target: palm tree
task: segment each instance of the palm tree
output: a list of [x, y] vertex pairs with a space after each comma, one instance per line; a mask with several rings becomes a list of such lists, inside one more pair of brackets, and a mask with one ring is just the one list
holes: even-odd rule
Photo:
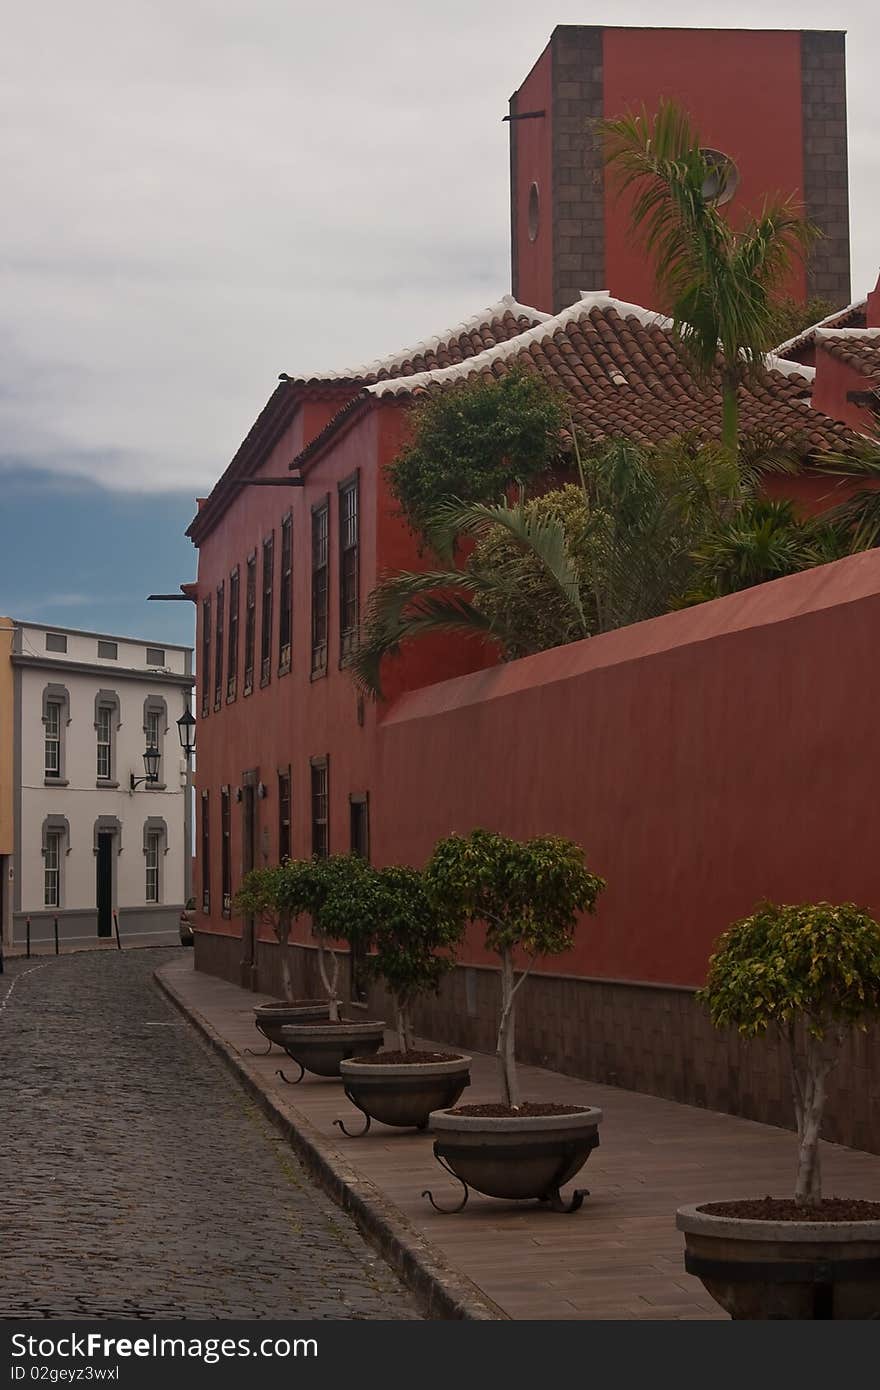
[[782, 288], [796, 255], [803, 254], [817, 230], [803, 220], [792, 200], [765, 204], [760, 215], [735, 232], [719, 208], [719, 195], [724, 190], [725, 170], [707, 157], [686, 113], [671, 101], [664, 101], [653, 118], [642, 112], [598, 123], [605, 142], [605, 157], [621, 193], [632, 191], [632, 228], [643, 236], [648, 254], [653, 258], [658, 289], [698, 378], [707, 384], [719, 370], [723, 403], [722, 442], [733, 455], [738, 448], [738, 386], [746, 376], [761, 373], [776, 311], [774, 295]]

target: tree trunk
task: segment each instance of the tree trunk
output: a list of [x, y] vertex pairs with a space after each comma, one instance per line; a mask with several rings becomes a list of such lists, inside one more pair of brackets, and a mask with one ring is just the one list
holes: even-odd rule
[[293, 998], [293, 994], [289, 950], [289, 938], [291, 923], [289, 917], [282, 917], [278, 923], [277, 934], [280, 950], [280, 958], [283, 994], [285, 1001], [290, 1002]]
[[[319, 937], [318, 949], [319, 967], [322, 982], [330, 1005], [329, 1020], [334, 1023], [339, 1021], [338, 976], [338, 962], [335, 952], [327, 950]], [[326, 959], [328, 954], [332, 963], [332, 974], [328, 976]]]
[[795, 1195], [797, 1200], [812, 1206], [821, 1200], [821, 1175], [819, 1142], [826, 1098], [826, 1079], [829, 1066], [824, 1056], [821, 1042], [808, 1036], [806, 1048], [806, 1063], [801, 1084], [803, 1092], [802, 1113], [802, 1123], [799, 1129], [798, 1169]]
[[738, 451], [739, 421], [738, 390], [738, 376], [735, 370], [723, 370], [722, 375], [722, 399], [723, 403], [722, 426], [722, 441], [726, 449], [736, 458]]
[[501, 976], [502, 1006], [497, 1046], [497, 1055], [499, 1063], [503, 1104], [515, 1109], [520, 1106], [520, 1093], [515, 1061], [515, 1000], [514, 971], [512, 955], [508, 949], [501, 953]]

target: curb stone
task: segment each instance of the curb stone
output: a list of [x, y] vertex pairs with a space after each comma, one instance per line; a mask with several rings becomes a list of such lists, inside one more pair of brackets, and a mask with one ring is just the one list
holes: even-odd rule
[[380, 1253], [421, 1303], [427, 1318], [437, 1320], [509, 1320], [509, 1316], [475, 1284], [449, 1266], [442, 1255], [420, 1234], [401, 1211], [370, 1181], [354, 1169], [305, 1117], [291, 1103], [281, 1104], [267, 1092], [258, 1074], [197, 1009], [187, 1003], [171, 981], [165, 978], [166, 965], [153, 972], [157, 984], [166, 996], [195, 1027], [292, 1146], [306, 1168], [328, 1195], [353, 1218], [360, 1232]]

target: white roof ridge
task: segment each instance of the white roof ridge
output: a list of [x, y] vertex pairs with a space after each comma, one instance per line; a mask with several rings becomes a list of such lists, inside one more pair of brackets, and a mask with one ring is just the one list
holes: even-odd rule
[[459, 364], [369, 384], [364, 390], [378, 396], [389, 394], [406, 394], [437, 382], [448, 382], [467, 377], [494, 363], [515, 355], [524, 348], [550, 337], [573, 321], [586, 317], [593, 308], [615, 309], [621, 317], [634, 316], [647, 326], [669, 327], [672, 321], [649, 310], [617, 300], [603, 291], [582, 293], [580, 299], [554, 316], [544, 315], [543, 322], [511, 339], [496, 345]]
[[438, 349], [441, 345], [487, 324], [509, 312], [515, 317], [527, 316], [539, 324], [552, 316], [530, 306], [522, 304], [510, 294], [505, 294], [499, 300], [440, 333], [421, 340], [417, 343], [354, 367], [317, 373], [301, 374], [289, 379], [297, 381], [338, 381], [355, 380], [403, 365], [414, 358]]
[[867, 301], [865, 296], [840, 309], [837, 309], [822, 319], [804, 329], [789, 339], [775, 346], [773, 350], [774, 355], [778, 355], [790, 350], [821, 329], [837, 320], [858, 309], [865, 308]]
[[[511, 339], [496, 345], [459, 364], [372, 383], [363, 389], [376, 396], [408, 394], [436, 383], [445, 383], [466, 378], [497, 362], [516, 355], [525, 348], [552, 336], [561, 328], [565, 328], [572, 322], [587, 316], [595, 308], [602, 310], [614, 309], [621, 318], [634, 317], [646, 327], [670, 331], [674, 325], [672, 319], [655, 311], [617, 299], [604, 290], [581, 292], [579, 300], [554, 316], [544, 316], [543, 322]], [[767, 354], [766, 369], [788, 376], [800, 376], [809, 382], [815, 378], [815, 369]]]
[[856, 339], [866, 339], [880, 338], [880, 326], [860, 328], [816, 328], [815, 333], [817, 341], [825, 340]]

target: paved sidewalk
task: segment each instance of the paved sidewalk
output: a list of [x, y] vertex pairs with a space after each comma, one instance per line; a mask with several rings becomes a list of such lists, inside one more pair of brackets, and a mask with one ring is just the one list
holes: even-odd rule
[[[460, 1192], [435, 1161], [429, 1136], [375, 1124], [367, 1137], [349, 1140], [333, 1127], [334, 1118], [360, 1119], [336, 1081], [309, 1076], [295, 1087], [286, 1086], [274, 1072], [290, 1060], [276, 1049], [266, 1058], [251, 1057], [245, 1049], [262, 1045], [253, 1023], [253, 1007], [267, 998], [195, 971], [188, 953], [159, 972], [194, 1021], [206, 1023], [251, 1085], [257, 1085], [284, 1121], [316, 1138], [330, 1162], [348, 1169], [353, 1187], [361, 1179], [405, 1219], [441, 1262], [471, 1281], [508, 1316], [515, 1319], [713, 1319], [725, 1316], [683, 1267], [682, 1238], [673, 1225], [675, 1209], [684, 1203], [743, 1195], [785, 1194], [792, 1186], [795, 1160], [794, 1137], [787, 1131], [529, 1067], [520, 1068], [526, 1098], [596, 1104], [604, 1110], [600, 1145], [575, 1181], [592, 1191], [579, 1214], [560, 1215], [530, 1203], [504, 1203], [473, 1193], [465, 1210], [457, 1215], [438, 1215], [419, 1194], [429, 1186], [439, 1200], [456, 1200]], [[880, 1156], [824, 1144], [823, 1167], [826, 1193], [880, 1199]], [[494, 1058], [475, 1053], [468, 1102], [497, 1099]]]

